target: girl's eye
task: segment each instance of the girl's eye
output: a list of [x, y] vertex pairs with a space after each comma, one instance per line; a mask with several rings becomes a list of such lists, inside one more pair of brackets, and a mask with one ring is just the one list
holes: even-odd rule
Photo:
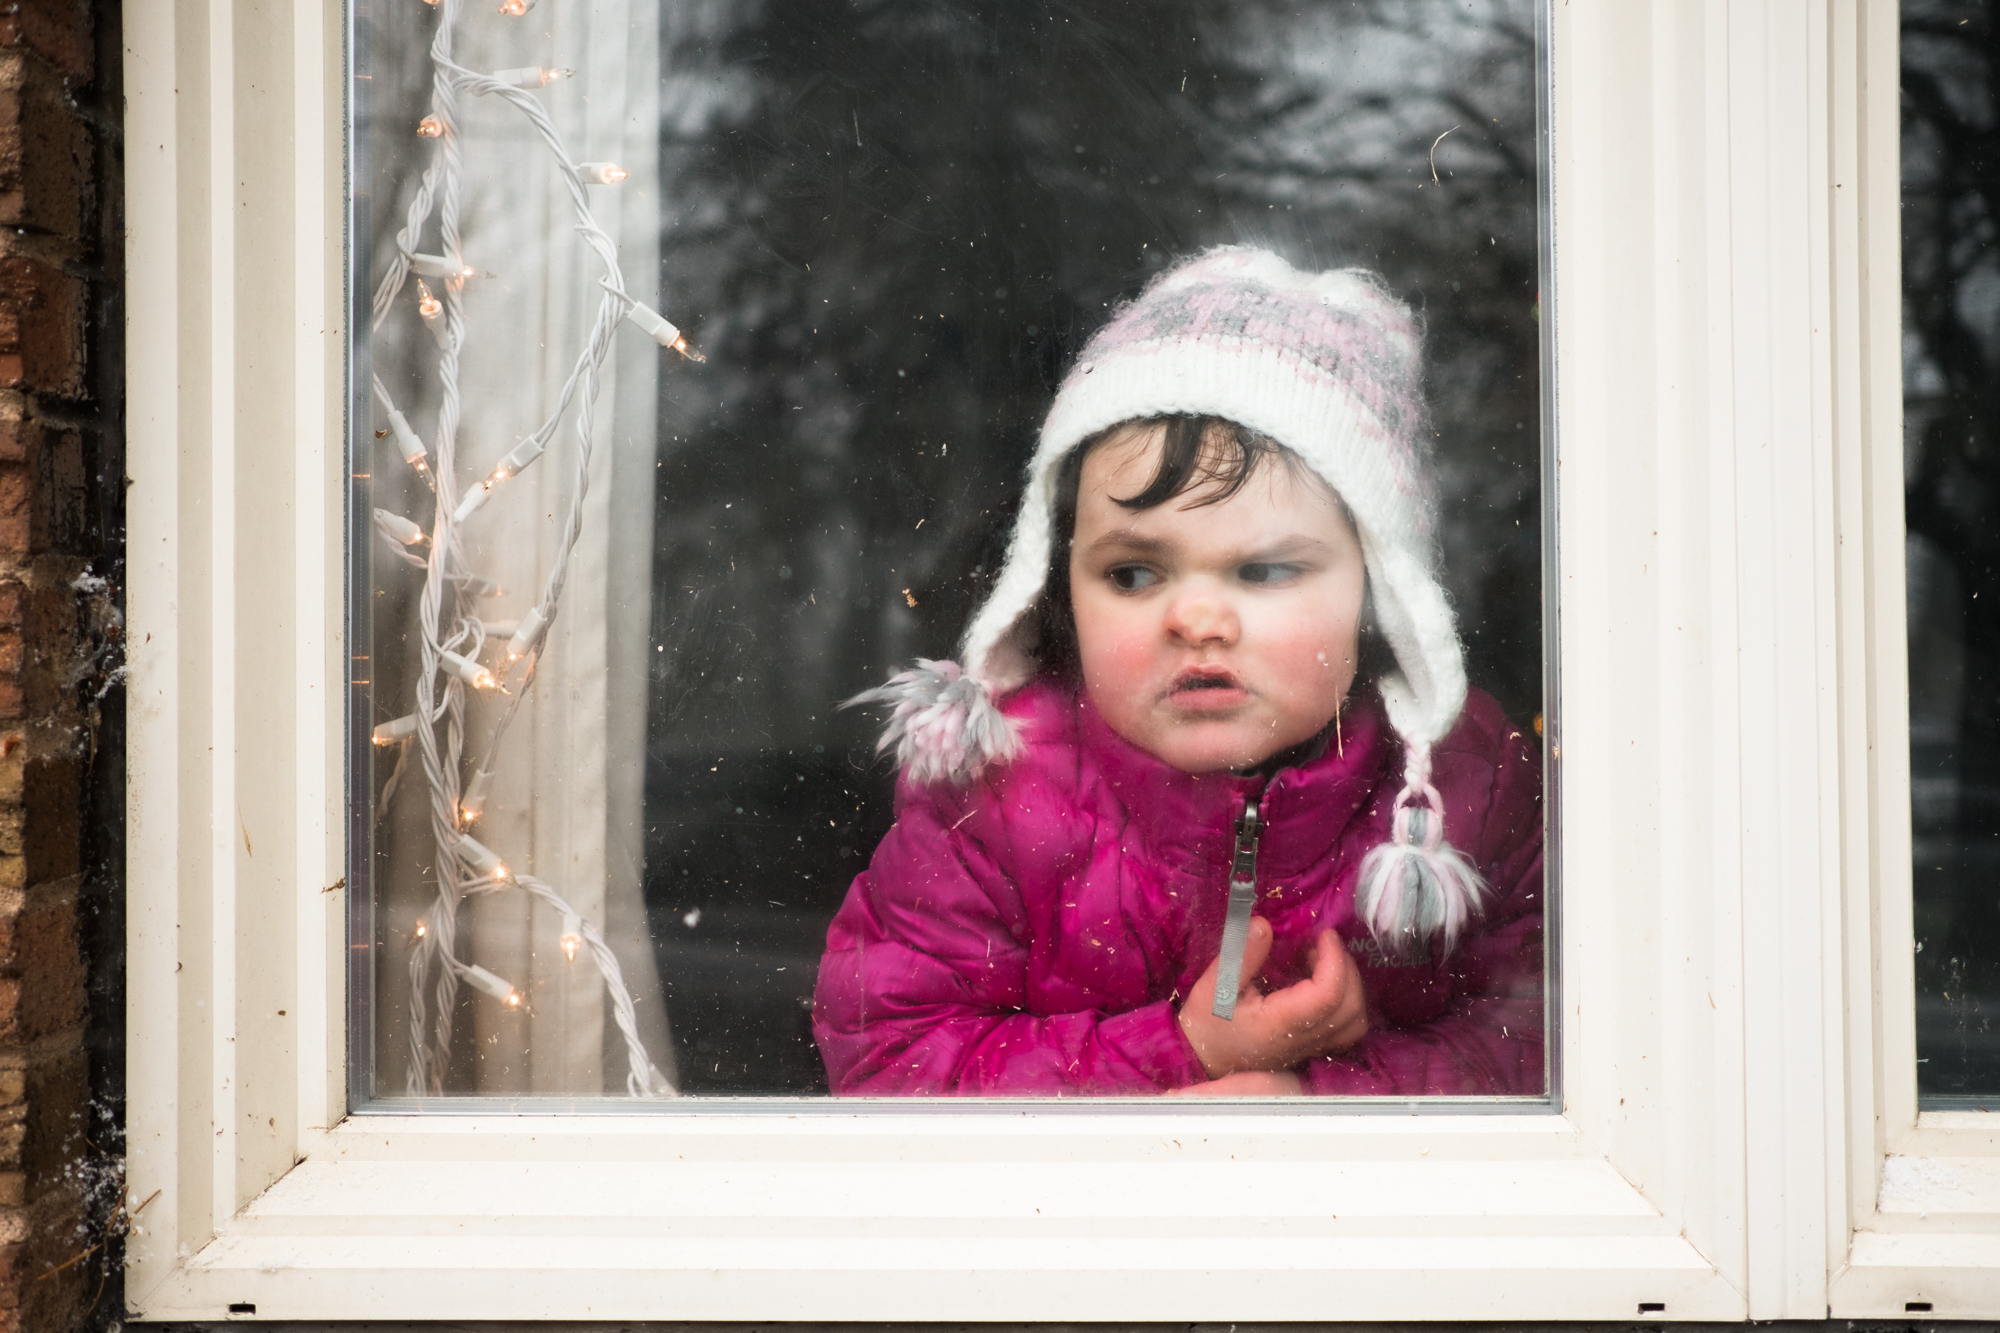
[[1160, 580], [1157, 572], [1143, 565], [1121, 565], [1111, 568], [1107, 576], [1114, 587], [1121, 591], [1136, 591], [1152, 586]]
[[1263, 562], [1253, 562], [1240, 567], [1238, 573], [1243, 581], [1254, 585], [1286, 582], [1298, 576], [1302, 568], [1295, 564]]

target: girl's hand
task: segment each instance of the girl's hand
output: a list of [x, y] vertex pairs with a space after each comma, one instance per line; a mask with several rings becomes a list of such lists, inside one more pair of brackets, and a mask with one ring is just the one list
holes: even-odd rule
[[1168, 1091], [1164, 1096], [1299, 1096], [1304, 1091], [1298, 1074], [1288, 1071], [1272, 1072], [1246, 1071]]
[[1282, 1072], [1312, 1057], [1343, 1052], [1367, 1033], [1369, 1023], [1361, 973], [1334, 931], [1323, 931], [1314, 945], [1311, 977], [1266, 996], [1253, 981], [1268, 957], [1273, 937], [1269, 921], [1253, 916], [1246, 944], [1238, 998], [1232, 1021], [1211, 1014], [1220, 958], [1207, 967], [1178, 1012], [1179, 1025], [1211, 1080], [1246, 1071]]

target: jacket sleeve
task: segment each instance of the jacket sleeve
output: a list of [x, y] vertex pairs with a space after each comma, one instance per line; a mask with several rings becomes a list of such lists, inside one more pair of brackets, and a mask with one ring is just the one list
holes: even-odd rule
[[986, 785], [914, 787], [906, 783], [899, 793], [898, 819], [831, 924], [816, 988], [813, 1027], [836, 1095], [1145, 1095], [1206, 1078], [1165, 1002], [1125, 1012], [1030, 1013], [1028, 986], [1034, 929], [1018, 875], [1060, 873], [1049, 854], [1045, 827], [1028, 847], [1017, 846], [1001, 810], [1007, 800]]
[[1504, 740], [1483, 808], [1467, 809], [1478, 832], [1462, 844], [1479, 865], [1491, 891], [1478, 933], [1462, 942], [1446, 965], [1452, 996], [1439, 1017], [1419, 1025], [1377, 1027], [1341, 1056], [1314, 1059], [1299, 1070], [1306, 1092], [1325, 1095], [1399, 1096], [1450, 1095], [1535, 1095], [1544, 1092], [1544, 926], [1543, 849], [1539, 758], [1522, 735], [1503, 725]]

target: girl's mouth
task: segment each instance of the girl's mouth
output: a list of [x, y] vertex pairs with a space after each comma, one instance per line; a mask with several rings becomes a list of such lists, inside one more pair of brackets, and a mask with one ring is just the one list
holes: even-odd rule
[[1233, 674], [1223, 667], [1189, 668], [1175, 676], [1166, 693], [1166, 700], [1179, 710], [1197, 712], [1227, 711], [1234, 708], [1249, 698], [1249, 692]]

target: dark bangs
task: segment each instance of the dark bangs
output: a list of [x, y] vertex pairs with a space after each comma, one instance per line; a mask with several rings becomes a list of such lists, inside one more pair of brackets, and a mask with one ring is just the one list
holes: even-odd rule
[[[1079, 662], [1069, 571], [1083, 467], [1091, 454], [1104, 444], [1163, 426], [1164, 436], [1158, 467], [1148, 484], [1135, 495], [1113, 501], [1131, 511], [1146, 511], [1194, 491], [1204, 492], [1192, 504], [1197, 508], [1220, 503], [1238, 494], [1265, 460], [1276, 459], [1296, 476], [1326, 486], [1298, 455], [1275, 440], [1222, 417], [1191, 415], [1173, 415], [1125, 421], [1095, 434], [1070, 451], [1057, 474], [1050, 556], [1042, 594], [1037, 606], [1038, 656], [1043, 669], [1075, 685], [1079, 680]], [[1357, 681], [1393, 667], [1395, 661], [1373, 626], [1372, 606], [1364, 608]], [[1345, 514], [1345, 501], [1334, 495]]]

